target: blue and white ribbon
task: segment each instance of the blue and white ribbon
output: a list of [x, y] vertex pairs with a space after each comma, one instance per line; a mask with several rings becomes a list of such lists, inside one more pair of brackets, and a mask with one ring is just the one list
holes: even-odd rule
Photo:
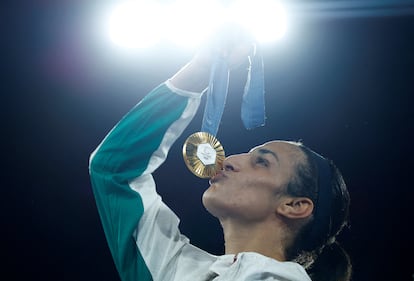
[[[260, 126], [264, 126], [265, 122], [264, 72], [263, 57], [257, 50], [249, 58], [250, 65], [248, 71], [248, 75], [243, 95], [241, 111], [241, 118], [246, 129], [253, 129]], [[218, 55], [212, 65], [206, 102], [201, 131], [209, 133], [216, 137], [221, 120], [227, 97], [229, 81], [229, 67], [225, 57]]]

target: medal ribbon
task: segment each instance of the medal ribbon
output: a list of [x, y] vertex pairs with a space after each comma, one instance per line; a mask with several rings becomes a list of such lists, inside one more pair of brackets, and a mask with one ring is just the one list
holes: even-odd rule
[[[250, 130], [265, 124], [264, 72], [263, 59], [262, 55], [258, 53], [257, 48], [253, 55], [249, 57], [250, 66], [249, 66], [247, 79], [244, 90], [241, 109], [241, 118], [246, 129]], [[229, 74], [230, 70], [226, 59], [218, 54], [213, 63], [210, 74], [209, 86], [207, 92], [207, 96], [201, 131], [209, 133], [216, 137], [224, 109], [227, 97], [229, 81]]]

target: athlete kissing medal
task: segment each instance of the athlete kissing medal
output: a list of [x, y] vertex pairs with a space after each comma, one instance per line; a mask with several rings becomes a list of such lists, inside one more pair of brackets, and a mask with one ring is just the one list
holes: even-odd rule
[[189, 136], [185, 142], [183, 146], [183, 154], [184, 160], [189, 170], [195, 175], [201, 178], [211, 178], [216, 174], [218, 170], [221, 170], [225, 157], [225, 153], [223, 148], [220, 142], [212, 135], [206, 132], [198, 132]]
[[[222, 168], [225, 157], [224, 149], [220, 143], [215, 137], [216, 136], [224, 108], [228, 91], [230, 69], [226, 58], [217, 53], [211, 68], [209, 84], [207, 91], [206, 104], [202, 124], [201, 132], [195, 133], [188, 137], [183, 146], [183, 154], [186, 165], [193, 174], [201, 178], [211, 178]], [[247, 130], [264, 125], [265, 118], [264, 101], [264, 85], [263, 60], [262, 56], [256, 51], [250, 57], [250, 64], [241, 110], [242, 120]]]

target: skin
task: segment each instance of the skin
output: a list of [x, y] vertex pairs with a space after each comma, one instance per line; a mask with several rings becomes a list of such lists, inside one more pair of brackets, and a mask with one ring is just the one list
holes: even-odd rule
[[[210, 186], [203, 195], [203, 204], [210, 213], [219, 219], [223, 228], [226, 254], [236, 254], [242, 252], [255, 252], [282, 261], [286, 260], [284, 254], [286, 247], [293, 241], [294, 235], [312, 214], [313, 204], [309, 198], [289, 196], [283, 193], [283, 189], [292, 178], [296, 161], [304, 161], [305, 157], [300, 149], [293, 143], [278, 141], [273, 141], [254, 148], [250, 152], [227, 157], [224, 163], [224, 169], [211, 179]], [[218, 54], [227, 59], [230, 69], [234, 69], [245, 64], [255, 45], [244, 36], [235, 34], [235, 36], [227, 36], [218, 38], [221, 45], [213, 44], [214, 48], [206, 47], [196, 54], [193, 59], [171, 78], [170, 82], [177, 88], [193, 92], [202, 92], [208, 85], [211, 64], [214, 56]]]
[[240, 252], [256, 252], [281, 261], [285, 260], [284, 250], [288, 244], [292, 242], [295, 227], [290, 227], [296, 223], [300, 224], [312, 215], [313, 203], [309, 198], [288, 196], [284, 193], [284, 189], [293, 176], [297, 161], [304, 161], [305, 157], [303, 153], [295, 144], [281, 141], [273, 141], [254, 148], [250, 152], [231, 156], [225, 159], [223, 170], [210, 180], [210, 186], [203, 195], [203, 204], [210, 213], [219, 219], [224, 231], [226, 254], [236, 254]]

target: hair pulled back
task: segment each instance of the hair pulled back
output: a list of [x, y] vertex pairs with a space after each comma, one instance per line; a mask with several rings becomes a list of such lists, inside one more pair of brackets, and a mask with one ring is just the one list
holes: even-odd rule
[[[349, 256], [336, 240], [336, 236], [340, 233], [343, 228], [348, 225], [350, 197], [346, 185], [340, 172], [331, 160], [329, 164], [331, 172], [331, 179], [330, 186], [332, 189], [332, 199], [329, 217], [329, 227], [326, 232], [313, 239], [309, 239], [313, 227], [317, 222], [312, 218], [301, 229], [297, 234], [293, 244], [286, 250], [286, 256], [288, 260], [293, 260], [301, 264], [308, 272], [313, 281], [343, 281], [350, 280], [352, 270]], [[314, 152], [300, 143], [298, 147], [302, 150], [306, 157], [305, 163], [298, 163], [295, 177], [287, 186], [286, 191], [290, 196], [305, 197], [311, 198], [316, 207], [318, 196], [318, 166], [312, 155]]]

